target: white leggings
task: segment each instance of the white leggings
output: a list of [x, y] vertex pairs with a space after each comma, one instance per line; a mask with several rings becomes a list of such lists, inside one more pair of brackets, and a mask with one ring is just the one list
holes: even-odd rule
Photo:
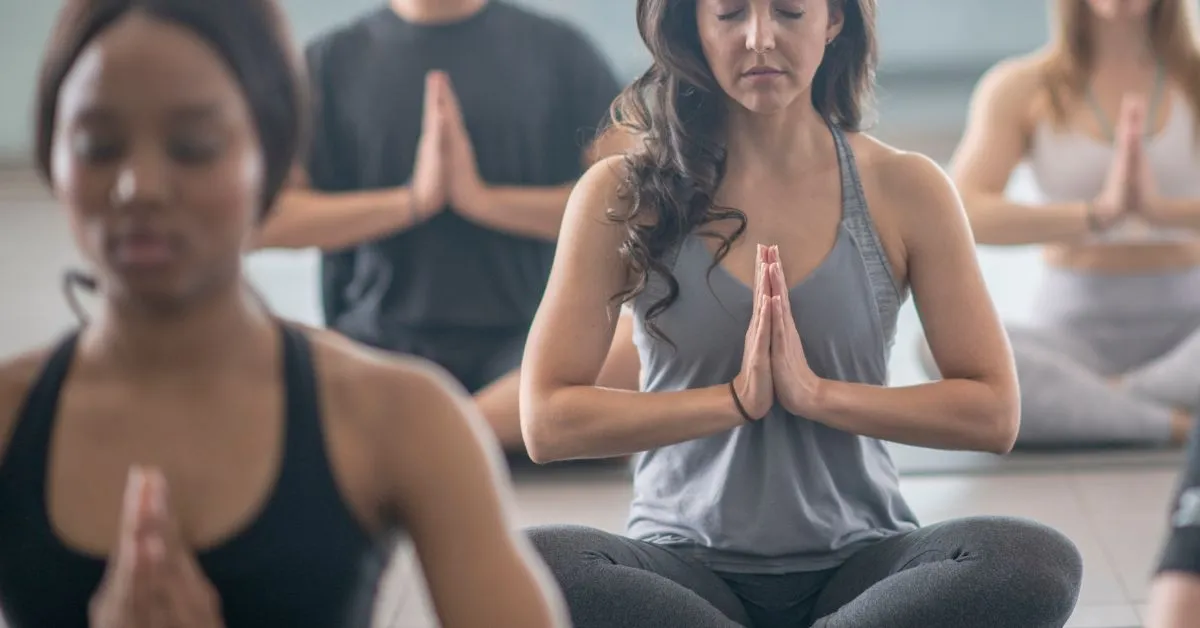
[[[1185, 342], [1200, 330], [1200, 268], [1164, 274], [1116, 276], [1089, 275], [1048, 267], [1040, 288], [1032, 324], [1008, 326], [1020, 384], [1022, 420], [1018, 444], [1024, 446], [1108, 445], [1159, 445], [1170, 439], [1172, 408], [1111, 385], [1108, 380], [1157, 360]], [[921, 352], [923, 369], [930, 378], [939, 377], [927, 348]], [[1200, 391], [1200, 364], [1194, 364], [1198, 391]]]

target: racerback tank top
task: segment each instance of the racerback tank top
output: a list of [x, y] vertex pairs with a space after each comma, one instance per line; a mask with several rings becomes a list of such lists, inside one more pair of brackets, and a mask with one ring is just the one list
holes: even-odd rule
[[[388, 542], [370, 538], [343, 500], [327, 460], [312, 352], [308, 339], [299, 329], [283, 326], [283, 373], [286, 390], [286, 417], [282, 466], [276, 483], [259, 516], [229, 540], [198, 555], [198, 561], [219, 594], [226, 628], [246, 628], [272, 626], [330, 628], [370, 626], [377, 586], [391, 552]], [[51, 525], [45, 500], [49, 454], [60, 394], [68, 381], [79, 333], [72, 332], [58, 345], [27, 397], [0, 466], [0, 605], [11, 628], [88, 628], [87, 606], [103, 576], [106, 561], [79, 553], [62, 542]]]
[[[765, 418], [710, 437], [640, 453], [634, 464], [634, 496], [627, 532], [634, 538], [678, 547], [718, 571], [748, 573], [788, 573], [833, 568], [863, 546], [917, 527], [917, 519], [900, 494], [896, 469], [883, 442], [842, 431], [787, 413], [777, 403]], [[833, 248], [816, 269], [790, 292], [789, 299], [811, 368], [819, 377], [884, 386], [899, 308], [907, 296], [907, 288], [897, 285], [870, 216], [851, 148], [843, 132], [831, 124], [841, 172], [842, 218]], [[679, 284], [679, 299], [655, 320], [677, 349], [647, 334], [644, 319], [647, 307], [664, 294], [664, 282], [657, 277], [634, 302], [635, 338], [643, 368], [643, 391], [675, 391], [725, 384], [738, 374], [751, 312], [752, 289], [719, 267], [709, 272], [714, 257], [699, 237], [692, 235], [674, 253], [673, 272]]]

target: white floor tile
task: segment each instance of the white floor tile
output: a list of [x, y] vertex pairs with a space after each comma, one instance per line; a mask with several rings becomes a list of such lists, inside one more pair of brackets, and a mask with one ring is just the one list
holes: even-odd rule
[[1141, 621], [1134, 607], [1127, 605], [1109, 605], [1105, 606], [1087, 606], [1079, 607], [1064, 628], [1137, 628], [1141, 627]]

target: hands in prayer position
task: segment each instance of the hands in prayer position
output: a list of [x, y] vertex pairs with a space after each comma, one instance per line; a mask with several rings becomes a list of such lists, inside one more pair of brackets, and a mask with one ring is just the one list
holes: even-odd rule
[[1103, 188], [1090, 207], [1090, 217], [1096, 230], [1107, 229], [1129, 218], [1137, 218], [1150, 223], [1156, 222], [1152, 210], [1156, 194], [1156, 188], [1145, 152], [1144, 132], [1147, 113], [1144, 99], [1136, 95], [1127, 95], [1123, 100], [1115, 131], [1114, 143], [1116, 149]]
[[178, 524], [168, 504], [166, 483], [160, 472], [133, 467], [127, 482], [117, 544], [108, 562], [106, 572], [89, 606], [89, 623], [92, 628], [223, 628], [219, 598], [213, 585], [208, 581], [191, 550], [182, 543]]
[[448, 75], [440, 71], [432, 71], [426, 75], [422, 128], [411, 185], [413, 204], [412, 210], [419, 221], [427, 220], [449, 206], [467, 216], [482, 214], [489, 210], [488, 187], [479, 175], [474, 149], [467, 131], [461, 108]]
[[736, 400], [749, 418], [756, 420], [766, 415], [776, 400], [790, 414], [804, 416], [818, 399], [821, 381], [809, 367], [790, 306], [789, 296], [790, 290], [781, 265], [777, 246], [766, 247], [758, 244], [756, 260], [753, 312], [746, 338], [741, 371], [733, 381]]

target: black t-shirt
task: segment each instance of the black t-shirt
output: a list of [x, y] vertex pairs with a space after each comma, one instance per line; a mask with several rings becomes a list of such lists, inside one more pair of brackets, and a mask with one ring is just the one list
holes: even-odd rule
[[[569, 183], [582, 175], [582, 154], [621, 88], [604, 57], [578, 30], [559, 21], [495, 0], [480, 12], [460, 22], [442, 25], [412, 25], [385, 7], [316, 40], [305, 51], [317, 99], [313, 145], [308, 172], [314, 188], [330, 192], [394, 187], [406, 184], [412, 172], [421, 126], [425, 74], [437, 68], [448, 73], [460, 103], [483, 180], [494, 185], [554, 186]], [[422, 329], [516, 329], [529, 326], [546, 285], [554, 251], [554, 243], [483, 228], [460, 217], [450, 208], [423, 225], [323, 257], [323, 298], [327, 325], [360, 340], [385, 347], [395, 346], [394, 337]]]
[[1200, 575], [1200, 430], [1193, 429], [1188, 449], [1186, 466], [1170, 512], [1168, 540], [1160, 561], [1159, 570], [1183, 572]]

